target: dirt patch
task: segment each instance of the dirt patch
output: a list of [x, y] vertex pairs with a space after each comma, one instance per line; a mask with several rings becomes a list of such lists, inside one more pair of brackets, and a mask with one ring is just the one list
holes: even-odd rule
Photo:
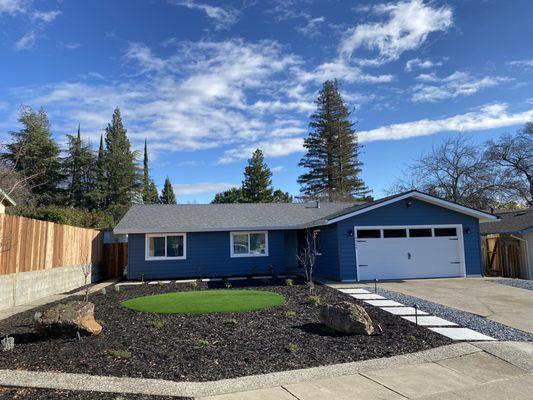
[[[121, 301], [139, 296], [185, 290], [193, 290], [189, 284], [122, 286], [119, 292], [110, 287], [105, 294], [97, 293], [91, 295], [89, 301], [95, 302], [95, 318], [103, 324], [103, 332], [95, 337], [43, 340], [34, 333], [32, 321], [35, 312], [52, 306], [48, 305], [0, 321], [0, 335], [13, 335], [16, 341], [15, 350], [1, 354], [0, 369], [21, 369], [39, 371], [56, 371], [102, 375], [138, 377], [184, 381], [205, 381], [386, 357], [429, 349], [452, 343], [445, 337], [361, 302], [326, 286], [316, 286], [314, 293], [324, 303], [349, 301], [362, 305], [381, 329], [381, 334], [373, 336], [348, 336], [329, 331], [319, 322], [318, 308], [308, 302], [309, 294], [306, 285], [284, 286], [283, 281], [269, 282], [250, 280], [233, 282], [233, 288], [251, 287], [255, 289], [272, 291], [284, 295], [287, 301], [284, 305], [265, 310], [231, 314], [191, 315], [158, 315], [132, 311], [119, 306]], [[209, 283], [209, 288], [225, 288], [223, 282]], [[207, 283], [201, 283], [195, 290], [207, 290]]]

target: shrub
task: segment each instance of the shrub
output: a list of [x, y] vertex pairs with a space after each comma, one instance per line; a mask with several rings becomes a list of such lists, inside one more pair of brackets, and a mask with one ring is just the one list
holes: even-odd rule
[[69, 225], [87, 228], [107, 228], [114, 225], [121, 217], [115, 220], [113, 215], [108, 211], [91, 211], [80, 209], [50, 205], [51, 206], [33, 207], [12, 207], [9, 212], [14, 215], [24, 216], [24, 217], [52, 222], [60, 224]]
[[108, 352], [109, 356], [110, 356], [116, 359], [128, 359], [132, 357], [132, 353], [128, 351], [122, 350], [112, 350]]
[[234, 318], [229, 318], [223, 322], [227, 325], [236, 325], [238, 321]]
[[15, 345], [15, 339], [6, 335], [0, 342], [1, 344], [2, 351], [5, 352], [11, 351], [14, 349]]
[[42, 317], [42, 313], [40, 312], [35, 312], [33, 317], [33, 321], [36, 322]]
[[147, 324], [147, 327], [150, 327], [156, 329], [160, 329], [164, 327], [165, 326], [165, 322], [161, 320], [156, 320]]
[[227, 281], [224, 282], [225, 287], [229, 289], [229, 288], [233, 287], [232, 286], [231, 282]]
[[114, 289], [116, 292], [120, 292], [120, 286], [118, 285], [114, 285]]
[[319, 296], [317, 295], [312, 295], [308, 297], [308, 300], [309, 304], [316, 306], [320, 305], [321, 304], [321, 300]]
[[199, 339], [196, 341], [196, 345], [199, 347], [206, 347], [210, 346], [210, 342], [208, 340], [204, 339]]
[[307, 287], [308, 287], [310, 292], [312, 292], [314, 290], [315, 286], [314, 282], [310, 281], [306, 282]]
[[106, 288], [102, 288], [100, 292], [101, 292], [101, 294], [105, 296], [107, 293], [107, 292]]
[[297, 345], [293, 343], [289, 343], [286, 347], [286, 351], [290, 353], [296, 353], [298, 350], [299, 349]]
[[196, 290], [198, 287], [198, 281], [192, 281], [194, 282], [190, 282], [189, 285], [191, 289]]
[[157, 284], [159, 286], [164, 286], [166, 283], [163, 281], [158, 281]]
[[291, 311], [287, 311], [285, 314], [286, 317], [289, 318], [295, 318], [297, 314], [295, 313], [297, 312]]
[[293, 280], [290, 278], [286, 278], [285, 281], [285, 285], [288, 286], [293, 286]]

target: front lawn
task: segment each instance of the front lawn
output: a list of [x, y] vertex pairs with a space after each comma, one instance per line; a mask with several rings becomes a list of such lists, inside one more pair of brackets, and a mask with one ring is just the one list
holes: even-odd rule
[[[124, 286], [118, 292], [110, 286], [105, 293], [91, 294], [89, 300], [95, 304], [95, 317], [104, 325], [100, 336], [62, 339], [42, 339], [32, 331], [35, 312], [51, 308], [51, 304], [16, 315], [0, 322], [0, 338], [7, 334], [14, 336], [16, 344], [13, 351], [0, 353], [0, 369], [16, 369], [65, 372], [112, 376], [123, 376], [186, 381], [205, 381], [385, 357], [424, 350], [451, 343], [449, 339], [374, 307], [368, 305], [329, 287], [317, 285], [313, 291], [322, 303], [353, 302], [362, 305], [380, 328], [375, 336], [348, 336], [329, 331], [319, 322], [319, 307], [310, 303], [308, 286], [296, 281], [294, 286], [285, 286], [284, 280], [269, 281], [249, 280], [233, 282], [231, 290], [226, 288], [224, 282], [202, 282], [195, 288], [190, 284], [180, 284]], [[244, 289], [263, 292], [265, 296], [281, 295], [286, 303], [265, 309], [235, 313], [187, 314], [158, 314], [135, 311], [121, 306], [123, 302], [145, 296], [181, 293], [193, 296], [219, 291], [223, 293], [232, 292], [239, 297]]]
[[200, 291], [178, 292], [139, 297], [121, 302], [122, 306], [135, 311], [163, 314], [202, 314], [240, 312], [259, 310], [284, 304], [285, 300], [283, 296], [268, 291], [246, 290], [206, 290]]

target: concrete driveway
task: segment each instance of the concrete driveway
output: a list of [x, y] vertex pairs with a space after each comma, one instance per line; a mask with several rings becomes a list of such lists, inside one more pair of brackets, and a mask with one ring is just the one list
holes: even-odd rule
[[454, 279], [434, 279], [379, 282], [379, 287], [409, 295], [482, 316], [486, 318], [533, 334], [533, 291], [512, 287], [491, 282], [491, 278], [456, 278]]

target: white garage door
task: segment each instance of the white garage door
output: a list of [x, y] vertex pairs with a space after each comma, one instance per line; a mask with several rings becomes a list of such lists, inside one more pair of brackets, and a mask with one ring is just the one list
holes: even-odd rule
[[462, 229], [460, 225], [434, 225], [432, 226], [418, 226], [406, 227], [390, 226], [368, 227], [355, 227], [357, 270], [358, 280], [424, 278], [465, 276]]

